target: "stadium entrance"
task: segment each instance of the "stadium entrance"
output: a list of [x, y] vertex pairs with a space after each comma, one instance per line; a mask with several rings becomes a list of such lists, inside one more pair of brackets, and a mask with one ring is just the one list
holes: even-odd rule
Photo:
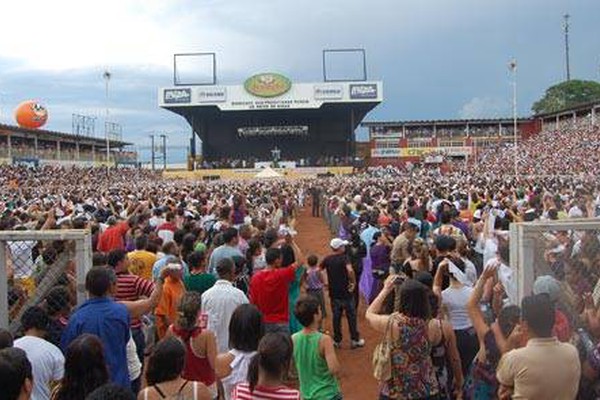
[[[243, 160], [243, 167], [253, 167], [255, 162], [277, 160], [294, 162], [299, 166], [335, 164], [351, 165], [355, 154], [355, 130], [367, 113], [382, 101], [382, 83], [373, 81], [306, 83], [293, 83], [286, 77], [272, 72], [252, 76], [243, 85], [221, 86], [177, 86], [159, 89], [159, 106], [184, 117], [202, 142], [202, 159], [208, 162], [216, 162], [224, 159]], [[192, 144], [192, 157], [196, 153]]]

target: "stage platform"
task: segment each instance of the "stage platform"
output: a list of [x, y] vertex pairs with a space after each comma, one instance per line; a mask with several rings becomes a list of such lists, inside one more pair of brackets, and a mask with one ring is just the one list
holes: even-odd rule
[[[261, 179], [255, 177], [263, 169], [202, 169], [194, 171], [172, 170], [163, 172], [164, 178], [202, 180], [208, 181], [215, 180], [242, 180]], [[281, 168], [276, 168], [273, 170], [281, 175], [281, 179], [297, 179], [314, 178], [329, 175], [344, 175], [353, 173], [353, 166], [333, 166], [331, 167], [300, 167], [291, 169]]]

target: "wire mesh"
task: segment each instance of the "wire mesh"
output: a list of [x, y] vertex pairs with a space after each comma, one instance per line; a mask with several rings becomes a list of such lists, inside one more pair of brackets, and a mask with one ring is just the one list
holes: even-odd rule
[[68, 315], [70, 310], [85, 299], [85, 274], [90, 267], [92, 254], [89, 233], [85, 231], [34, 231], [0, 232], [0, 283], [6, 287], [0, 289], [0, 293], [5, 293], [0, 302], [0, 326], [9, 329], [14, 335], [20, 331], [20, 319], [24, 311], [30, 307], [38, 305], [45, 307], [52, 319]]

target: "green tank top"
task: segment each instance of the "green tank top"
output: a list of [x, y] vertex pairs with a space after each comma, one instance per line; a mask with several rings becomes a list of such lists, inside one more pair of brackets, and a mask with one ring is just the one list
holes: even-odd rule
[[323, 334], [319, 332], [306, 334], [301, 331], [292, 336], [294, 344], [294, 355], [295, 365], [299, 376], [301, 393], [304, 400], [320, 400], [332, 398], [340, 392], [339, 385], [335, 377], [329, 372], [326, 360], [319, 352], [319, 342]]

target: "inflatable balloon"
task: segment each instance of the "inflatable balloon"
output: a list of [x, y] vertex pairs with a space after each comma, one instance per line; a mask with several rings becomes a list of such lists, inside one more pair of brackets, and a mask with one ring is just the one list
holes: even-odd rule
[[42, 127], [46, 122], [48, 118], [48, 113], [45, 107], [37, 102], [32, 100], [31, 100], [20, 103], [15, 112], [15, 119], [20, 127], [34, 129]]

